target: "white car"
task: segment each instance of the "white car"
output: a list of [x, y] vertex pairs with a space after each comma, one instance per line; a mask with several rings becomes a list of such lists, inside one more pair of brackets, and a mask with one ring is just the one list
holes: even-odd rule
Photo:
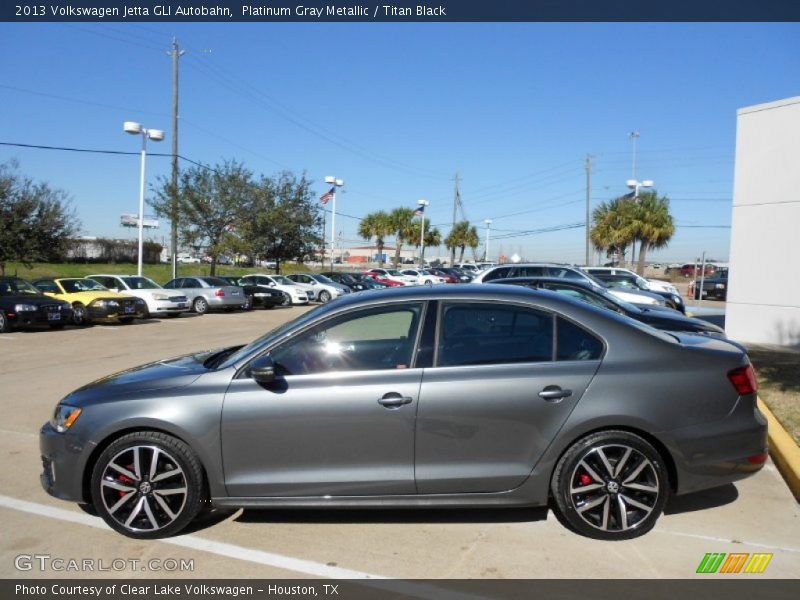
[[199, 264], [202, 262], [199, 258], [192, 256], [188, 254], [179, 254], [177, 257], [177, 262], [183, 264]]
[[417, 281], [416, 277], [404, 275], [397, 269], [392, 269], [376, 268], [370, 270], [369, 273], [373, 273], [379, 276], [379, 277], [402, 283], [407, 286], [413, 285], [417, 285]]
[[673, 284], [663, 281], [643, 278], [631, 270], [617, 267], [583, 267], [583, 270], [593, 275], [625, 275], [629, 277], [635, 278], [638, 287], [658, 292], [664, 292], [672, 294], [679, 295], [677, 288]]
[[326, 303], [342, 295], [350, 293], [350, 288], [337, 283], [323, 275], [311, 273], [295, 273], [286, 276], [309, 293], [309, 298], [313, 299], [321, 303]]
[[257, 274], [240, 277], [241, 281], [257, 285], [265, 285], [282, 291], [286, 293], [288, 297], [285, 305], [288, 305], [290, 298], [291, 304], [307, 304], [313, 297], [309, 297], [309, 294], [297, 284], [291, 280], [281, 275]]
[[156, 283], [149, 278], [129, 275], [95, 274], [87, 277], [113, 291], [137, 297], [145, 301], [147, 308], [144, 318], [152, 316], [177, 316], [190, 310], [188, 297], [173, 290], [166, 289]]
[[417, 285], [426, 285], [430, 286], [436, 284], [445, 284], [446, 280], [444, 278], [431, 274], [428, 270], [422, 269], [406, 269], [401, 271], [401, 274], [406, 276], [415, 278]]

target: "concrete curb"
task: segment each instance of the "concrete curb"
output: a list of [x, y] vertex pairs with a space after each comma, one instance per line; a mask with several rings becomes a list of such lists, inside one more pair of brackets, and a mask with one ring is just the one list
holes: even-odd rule
[[764, 414], [768, 421], [769, 452], [774, 462], [796, 499], [800, 502], [800, 448], [763, 401], [758, 397], [758, 407]]

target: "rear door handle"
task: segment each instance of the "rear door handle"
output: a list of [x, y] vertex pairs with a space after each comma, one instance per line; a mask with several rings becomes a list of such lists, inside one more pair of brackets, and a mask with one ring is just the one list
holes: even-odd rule
[[547, 401], [557, 401], [572, 396], [572, 390], [564, 390], [558, 386], [552, 385], [554, 386], [548, 386], [538, 393], [539, 397]]
[[405, 404], [410, 404], [413, 400], [413, 398], [408, 396], [402, 396], [396, 393], [388, 393], [378, 400], [378, 403], [387, 408], [392, 409], [396, 409]]

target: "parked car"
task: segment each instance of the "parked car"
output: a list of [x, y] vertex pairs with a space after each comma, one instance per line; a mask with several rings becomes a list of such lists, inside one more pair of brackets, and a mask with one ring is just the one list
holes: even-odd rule
[[450, 284], [455, 283], [461, 283], [460, 278], [453, 274], [443, 271], [441, 267], [436, 267], [427, 269], [432, 275], [442, 278], [445, 282]]
[[329, 271], [321, 274], [339, 284], [346, 286], [353, 292], [363, 291], [369, 289], [375, 289], [374, 282], [365, 278], [361, 280], [357, 279], [351, 274], [344, 272]]
[[393, 287], [386, 283], [378, 281], [377, 277], [363, 273], [354, 272], [347, 274], [360, 283], [366, 285], [368, 289], [383, 289], [389, 287]]
[[342, 295], [350, 293], [350, 287], [337, 283], [324, 275], [311, 273], [296, 273], [287, 275], [288, 278], [298, 284], [303, 288], [318, 301], [321, 303], [326, 303]]
[[231, 285], [239, 287], [243, 289], [245, 297], [245, 302], [241, 309], [246, 310], [251, 310], [256, 307], [260, 306], [264, 308], [271, 309], [285, 304], [287, 296], [284, 292], [265, 285], [254, 284], [244, 280], [242, 277], [229, 276], [219, 277]]
[[14, 277], [0, 277], [0, 334], [9, 332], [15, 329], [40, 326], [48, 326], [55, 329], [62, 328], [72, 320], [72, 306], [67, 302], [54, 300], [50, 297], [45, 295], [30, 283], [22, 279]]
[[473, 276], [477, 274], [480, 270], [476, 264], [472, 263], [457, 263], [453, 266], [464, 272]]
[[708, 336], [667, 334], [626, 317], [558, 294], [519, 286], [421, 286], [350, 295], [306, 313], [246, 345], [162, 360], [100, 379], [64, 397], [40, 431], [43, 488], [55, 498], [91, 505], [112, 529], [132, 538], [149, 539], [179, 534], [205, 506], [254, 508], [327, 507], [344, 508], [552, 506], [576, 532], [593, 538], [619, 540], [641, 536], [653, 528], [668, 498], [734, 482], [760, 471], [767, 458], [767, 423], [756, 403], [756, 379], [746, 353], [734, 343]]
[[470, 283], [473, 279], [473, 275], [465, 271], [455, 267], [440, 267], [439, 271], [440, 270], [445, 273], [457, 278], [459, 283]]
[[399, 270], [395, 269], [376, 268], [366, 272], [379, 277], [384, 280], [389, 280], [397, 282], [407, 286], [412, 285], [416, 285], [417, 281], [416, 277], [407, 276], [402, 274]]
[[370, 278], [379, 284], [385, 287], [402, 287], [413, 284], [406, 282], [404, 282], [389, 278], [379, 274], [370, 271], [362, 274], [362, 275]]
[[626, 269], [592, 267], [582, 269], [614, 290], [616, 288], [627, 290], [637, 290], [651, 292], [663, 297], [667, 306], [685, 314], [685, 304], [677, 289], [673, 285], [666, 282], [658, 282], [651, 280], [647, 280], [635, 273]]
[[110, 290], [141, 298], [145, 303], [142, 318], [165, 315], [175, 317], [190, 310], [187, 296], [167, 290], [148, 278], [128, 275], [97, 274], [87, 276]]
[[418, 285], [437, 285], [446, 283], [446, 278], [435, 275], [426, 269], [405, 269], [399, 272], [405, 276], [415, 279], [415, 283]]
[[728, 288], [728, 267], [718, 268], [713, 276], [702, 279], [696, 279], [689, 284], [688, 294], [698, 300], [701, 298], [701, 283], [702, 285], [702, 299], [712, 299], [722, 301], [726, 301]]
[[89, 325], [96, 322], [106, 322], [115, 321], [125, 324], [132, 323], [135, 318], [142, 318], [146, 310], [146, 304], [142, 299], [109, 290], [94, 280], [86, 278], [43, 278], [33, 282], [34, 286], [46, 295], [70, 303], [72, 307], [72, 320], [75, 325]]
[[716, 270], [716, 266], [712, 263], [706, 263], [704, 270], [702, 264], [686, 263], [679, 268], [680, 275], [686, 278], [691, 277], [699, 276], [701, 272], [704, 272], [706, 277], [713, 275]]
[[279, 290], [285, 294], [283, 306], [290, 306], [296, 304], [307, 304], [312, 299], [307, 292], [291, 280], [281, 275], [271, 275], [262, 273], [243, 276], [240, 280], [246, 283], [265, 286]]
[[223, 279], [217, 277], [204, 276], [184, 277], [174, 279], [165, 284], [164, 288], [174, 290], [188, 297], [191, 308], [196, 314], [204, 314], [210, 310], [218, 309], [229, 310], [242, 308], [246, 302], [244, 292], [239, 286], [233, 286]]
[[665, 305], [665, 300], [660, 296], [651, 292], [628, 289], [624, 290], [611, 288], [598, 279], [576, 267], [551, 263], [521, 263], [493, 267], [476, 275], [472, 282], [479, 283], [486, 283], [504, 278], [521, 277], [552, 277], [587, 282], [599, 289], [607, 289], [622, 300], [636, 304], [647, 305]]
[[685, 316], [674, 310], [669, 310], [659, 307], [641, 307], [621, 300], [608, 291], [596, 288], [584, 282], [550, 278], [511, 278], [496, 280], [495, 284], [520, 285], [535, 289], [546, 289], [573, 297], [593, 305], [619, 313], [656, 328], [667, 331], [703, 334], [725, 338], [725, 333], [723, 329], [705, 320]]
[[202, 260], [189, 254], [179, 254], [177, 257], [176, 262], [183, 264], [200, 264]]

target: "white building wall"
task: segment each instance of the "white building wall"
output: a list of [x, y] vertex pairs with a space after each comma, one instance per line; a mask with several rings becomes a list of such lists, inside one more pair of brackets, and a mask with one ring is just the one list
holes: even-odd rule
[[770, 103], [743, 108], [738, 111], [734, 191], [730, 259], [730, 274], [726, 316], [726, 334], [738, 341], [800, 347], [800, 96]]

